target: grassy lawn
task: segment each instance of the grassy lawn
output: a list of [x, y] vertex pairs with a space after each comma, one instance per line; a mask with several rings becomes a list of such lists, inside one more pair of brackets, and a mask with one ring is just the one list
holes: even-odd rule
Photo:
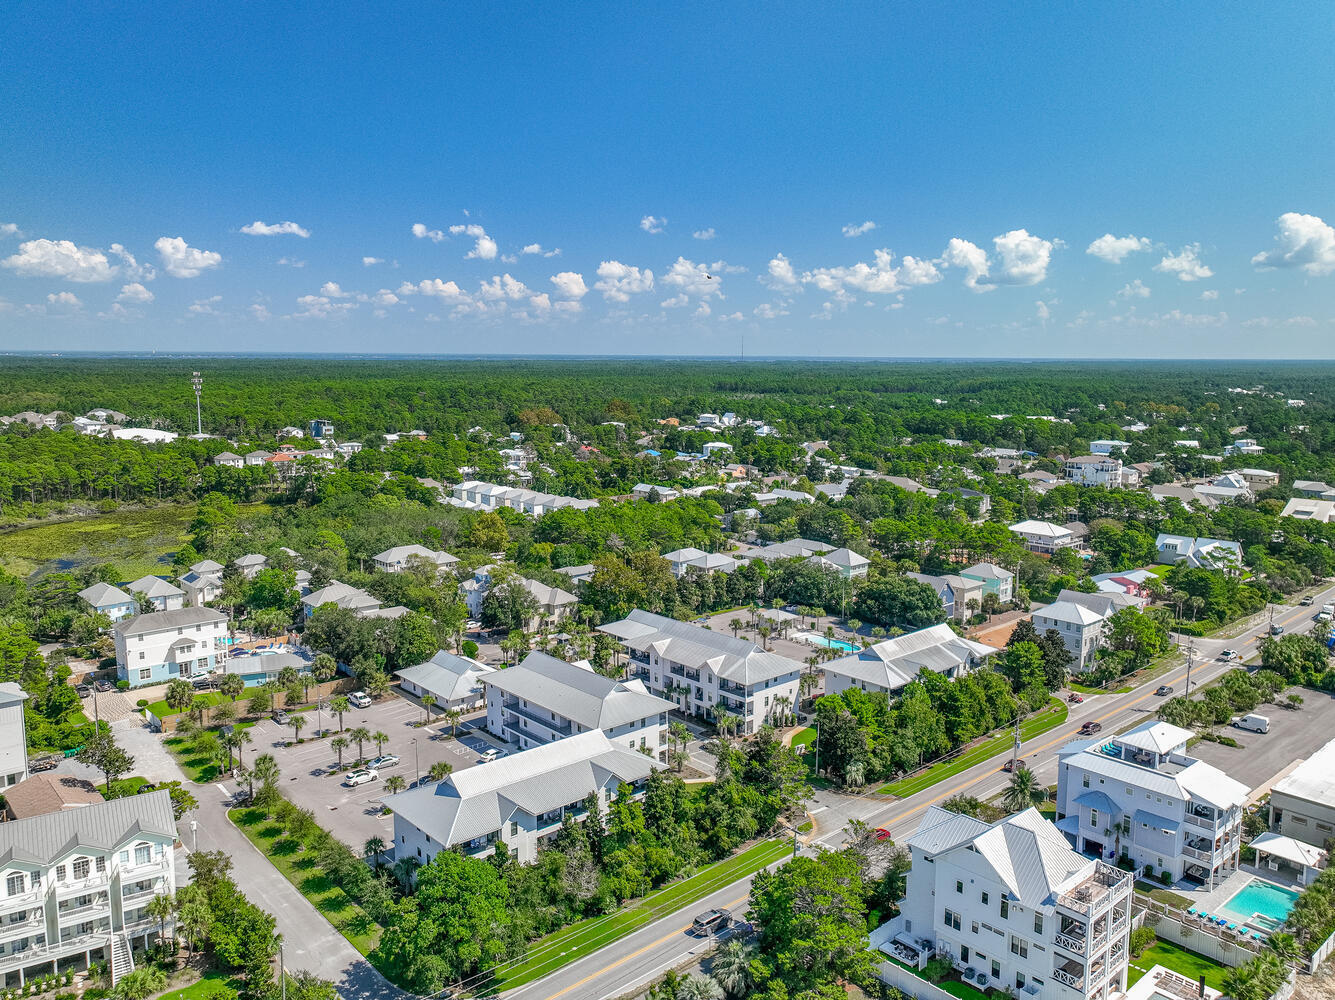
[[381, 927], [316, 867], [314, 858], [300, 851], [302, 845], [293, 838], [283, 836], [278, 824], [267, 820], [262, 809], [246, 809], [229, 810], [229, 817], [246, 836], [270, 861], [361, 954], [367, 955], [379, 942]]
[[1133, 961], [1128, 970], [1128, 988], [1137, 981], [1156, 964], [1172, 970], [1195, 983], [1203, 973], [1207, 986], [1222, 990], [1224, 976], [1228, 968], [1213, 960], [1165, 941], [1159, 941]]
[[813, 743], [816, 737], [816, 732], [814, 728], [810, 727], [806, 727], [794, 734], [791, 744], [794, 748], [803, 746], [807, 746]]
[[[179, 735], [172, 735], [163, 740], [164, 745], [182, 768], [190, 780], [197, 783], [206, 784], [215, 781], [221, 774], [220, 766], [216, 760], [195, 752], [193, 740]], [[234, 723], [238, 730], [248, 728], [254, 725], [253, 721]]]
[[694, 903], [737, 880], [754, 873], [767, 865], [790, 855], [791, 842], [783, 839], [764, 841], [739, 854], [702, 869], [689, 878], [672, 883], [613, 914], [577, 922], [532, 943], [522, 960], [498, 968], [494, 984], [497, 991], [512, 989], [536, 980], [656, 920]]
[[1154, 900], [1181, 910], [1187, 910], [1192, 904], [1188, 898], [1180, 894], [1152, 883], [1137, 879], [1134, 890]]
[[[1007, 729], [967, 749], [954, 758], [934, 764], [922, 771], [881, 787], [878, 791], [883, 794], [891, 794], [901, 798], [906, 798], [1006, 751], [1012, 747], [1014, 738], [1013, 729]], [[1068, 714], [1067, 706], [1054, 698], [1050, 700], [1048, 708], [1021, 723], [1021, 739], [1026, 741], [1043, 734], [1065, 722]]]
[[213, 969], [203, 974], [201, 979], [183, 988], [163, 994], [158, 1000], [231, 1000], [238, 995], [241, 986], [240, 979], [233, 980], [225, 973]]
[[[180, 714], [169, 706], [165, 700], [159, 700], [149, 704], [146, 708], [159, 718], [164, 718], [175, 715]], [[195, 699], [211, 707], [227, 700], [223, 695], [217, 692], [202, 692], [195, 695]]]

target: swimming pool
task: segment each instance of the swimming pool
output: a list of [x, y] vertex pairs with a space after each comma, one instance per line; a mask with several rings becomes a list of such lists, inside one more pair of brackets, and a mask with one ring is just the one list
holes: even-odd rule
[[855, 652], [860, 650], [861, 646], [842, 640], [829, 638], [812, 633], [803, 637], [808, 643], [822, 647], [841, 650], [847, 652]]
[[1298, 897], [1298, 893], [1262, 879], [1253, 879], [1218, 908], [1219, 914], [1269, 933], [1276, 931], [1282, 926]]

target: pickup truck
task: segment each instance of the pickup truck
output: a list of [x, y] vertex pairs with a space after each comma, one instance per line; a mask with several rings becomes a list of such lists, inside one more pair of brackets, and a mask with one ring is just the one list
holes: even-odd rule
[[54, 769], [60, 761], [64, 759], [63, 755], [57, 754], [47, 754], [29, 759], [29, 771], [32, 773], [38, 773]]

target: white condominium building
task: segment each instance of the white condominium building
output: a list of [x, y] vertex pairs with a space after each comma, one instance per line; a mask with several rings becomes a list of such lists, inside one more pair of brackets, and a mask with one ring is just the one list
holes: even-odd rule
[[741, 719], [740, 732], [754, 733], [777, 713], [794, 709], [797, 704], [802, 663], [766, 650], [752, 642], [638, 609], [625, 619], [599, 627], [620, 640], [630, 656], [630, 677], [643, 680], [650, 690], [669, 699], [680, 711], [713, 720], [720, 709]]
[[952, 679], [962, 676], [983, 665], [998, 649], [959, 636], [945, 623], [894, 637], [825, 664], [825, 694], [837, 694], [849, 688], [893, 694], [915, 680], [923, 670], [929, 670]]
[[114, 980], [131, 967], [131, 945], [146, 945], [157, 936], [157, 922], [148, 915], [147, 905], [155, 896], [174, 892], [173, 845], [177, 835], [169, 792], [162, 790], [0, 824], [0, 980], [6, 989], [18, 987], [35, 976], [86, 968], [90, 962], [111, 962]]
[[931, 805], [908, 844], [913, 861], [900, 914], [872, 933], [872, 945], [887, 950], [897, 941], [914, 949], [944, 956], [974, 984], [1018, 996], [1032, 996], [1050, 1000], [1106, 1000], [1125, 989], [1134, 876], [1073, 851], [1054, 826], [1032, 808], [992, 824]]
[[1238, 868], [1242, 815], [1249, 789], [1213, 766], [1186, 754], [1190, 731], [1158, 721], [1148, 721], [1118, 736], [1073, 741], [1059, 751], [1056, 824], [1078, 850], [1110, 860], [1127, 855], [1139, 870], [1168, 871], [1174, 881], [1184, 878], [1211, 885]]
[[3, 681], [0, 685], [0, 794], [6, 788], [25, 780], [28, 775], [28, 767], [24, 705], [28, 696], [17, 683]]

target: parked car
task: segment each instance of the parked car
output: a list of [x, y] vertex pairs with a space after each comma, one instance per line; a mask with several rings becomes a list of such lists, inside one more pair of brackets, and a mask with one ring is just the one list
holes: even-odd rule
[[1268, 716], [1252, 713], [1235, 720], [1233, 724], [1240, 729], [1263, 734], [1268, 733], [1270, 722]]
[[400, 762], [399, 756], [392, 754], [385, 754], [372, 760], [366, 765], [369, 769], [377, 771], [381, 769], [397, 766]]
[[1312, 606], [1314, 603], [1314, 597], [1310, 595], [1303, 597], [1300, 602], [1300, 606]]
[[114, 689], [114, 685], [111, 681], [104, 679], [97, 679], [94, 683], [95, 690], [100, 693], [105, 693]]
[[465, 624], [466, 631], [478, 631], [482, 628], [480, 621], [472, 619], [468, 619]]
[[481, 762], [489, 762], [500, 759], [506, 756], [506, 751], [494, 747], [490, 747], [481, 752], [480, 757]]
[[282, 709], [272, 712], [272, 718], [274, 722], [281, 726], [287, 726], [290, 722], [290, 714]]
[[1099, 733], [1103, 728], [1100, 722], [1090, 721], [1081, 726], [1080, 733], [1083, 735], [1091, 735]]
[[92, 689], [89, 685], [83, 684], [75, 684], [75, 690], [77, 694], [81, 699], [90, 697], [92, 694]]
[[358, 769], [348, 774], [343, 781], [343, 785], [347, 787], [356, 787], [377, 780], [378, 776], [376, 771], [369, 769]]
[[354, 707], [361, 709], [370, 707], [372, 701], [365, 691], [355, 691], [347, 696], [350, 704]]
[[891, 833], [886, 827], [878, 827], [875, 831], [875, 837], [878, 842], [882, 842], [891, 839]]
[[1270, 626], [1269, 633], [1272, 636], [1277, 636], [1284, 633], [1285, 629], [1283, 625], [1275, 624]]
[[47, 754], [30, 759], [28, 768], [30, 773], [38, 773], [54, 769], [64, 759], [62, 754]]
[[693, 936], [711, 936], [727, 928], [732, 923], [731, 912], [723, 907], [705, 911], [694, 918], [691, 930]]
[[214, 677], [210, 674], [205, 674], [192, 678], [191, 683], [196, 689], [212, 688], [215, 683]]
[[157, 789], [157, 784], [150, 782], [146, 782], [136, 789], [136, 794], [146, 794]]
[[1331, 613], [1327, 612], [1323, 610], [1317, 613], [1314, 617], [1315, 621], [1323, 622], [1330, 621], [1332, 617]]
[[1173, 694], [1174, 690], [1173, 686], [1169, 685], [1160, 685], [1154, 693], [1159, 696], [1167, 696]]
[[1068, 703], [1077, 704], [1083, 703], [1084, 699], [1083, 695], [1076, 692], [1073, 692], [1068, 695]]
[[1220, 659], [1227, 661], [1232, 661], [1240, 659], [1240, 655], [1238, 651], [1230, 648], [1225, 648], [1220, 655]]

